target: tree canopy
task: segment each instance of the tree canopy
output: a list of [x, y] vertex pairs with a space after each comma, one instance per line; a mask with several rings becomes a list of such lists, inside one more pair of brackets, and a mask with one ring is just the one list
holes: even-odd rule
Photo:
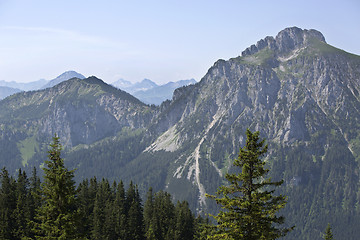
[[39, 223], [35, 225], [38, 239], [75, 239], [78, 233], [77, 228], [78, 224], [77, 220], [76, 201], [76, 190], [74, 178], [74, 170], [69, 171], [64, 165], [64, 162], [60, 155], [62, 147], [59, 142], [59, 138], [55, 135], [53, 142], [50, 146], [52, 148], [47, 152], [49, 153], [48, 157], [49, 159], [45, 161], [45, 166], [43, 169], [45, 173], [44, 178], [44, 182], [42, 185], [42, 199], [43, 203], [38, 210], [36, 218]]
[[269, 239], [276, 239], [287, 234], [293, 228], [282, 228], [278, 226], [284, 223], [284, 217], [277, 215], [278, 211], [286, 206], [286, 197], [282, 195], [274, 196], [275, 187], [281, 185], [283, 181], [274, 182], [269, 178], [265, 178], [269, 170], [265, 168], [265, 162], [260, 158], [266, 154], [268, 147], [265, 143], [265, 140], [260, 140], [258, 132], [253, 133], [248, 129], [246, 132], [247, 137], [246, 144], [240, 151], [238, 159], [235, 159], [233, 165], [241, 169], [241, 173], [228, 173], [225, 177], [229, 183], [228, 185], [220, 186], [215, 195], [208, 195], [221, 205], [222, 209], [218, 215], [214, 216], [218, 224], [214, 226], [214, 230], [209, 239], [244, 239], [248, 240]]

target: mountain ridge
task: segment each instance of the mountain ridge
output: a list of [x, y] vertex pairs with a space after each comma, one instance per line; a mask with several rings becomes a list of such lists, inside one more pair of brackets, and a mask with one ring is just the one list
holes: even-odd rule
[[[245, 144], [244, 134], [247, 128], [253, 131], [259, 130], [262, 138], [266, 138], [270, 148], [265, 160], [270, 170], [269, 175], [275, 180], [285, 179], [279, 191], [288, 197], [288, 204], [283, 212], [290, 225], [297, 225], [296, 229], [285, 239], [322, 239], [321, 233], [328, 222], [332, 225], [335, 232], [342, 232], [342, 239], [351, 239], [360, 234], [355, 223], [360, 222], [359, 197], [360, 128], [360, 57], [328, 45], [318, 31], [289, 28], [280, 32], [276, 37], [260, 43], [240, 56], [226, 60], [217, 60], [199, 83], [176, 89], [171, 100], [165, 101], [159, 107], [146, 105], [93, 77], [84, 80], [74, 79], [43, 91], [58, 97], [58, 108], [50, 109], [50, 99], [42, 105], [49, 113], [45, 119], [16, 119], [17, 114], [27, 113], [23, 109], [17, 112], [4, 110], [13, 105], [19, 106], [23, 104], [20, 96], [28, 96], [26, 102], [32, 110], [42, 107], [29, 101], [39, 92], [16, 94], [0, 102], [0, 150], [17, 160], [7, 163], [13, 170], [21, 166], [15, 161], [23, 161], [23, 166], [38, 165], [45, 156], [39, 153], [46, 148], [36, 141], [47, 138], [36, 136], [39, 126], [48, 126], [47, 139], [55, 132], [63, 133], [61, 139], [65, 146], [64, 153], [66, 163], [71, 169], [76, 168], [79, 179], [95, 176], [116, 180], [122, 179], [126, 183], [132, 181], [138, 183], [140, 191], [145, 192], [151, 185], [155, 191], [166, 190], [177, 200], [188, 200], [191, 208], [199, 213], [216, 212], [216, 204], [205, 197], [205, 193], [213, 194], [222, 183], [224, 174], [234, 170], [231, 166], [232, 160], [237, 157], [239, 148]], [[111, 128], [98, 126], [101, 116], [105, 116]], [[30, 150], [33, 155], [24, 161]], [[100, 137], [88, 137], [97, 132]], [[81, 83], [81, 87], [69, 86]], [[6, 161], [2, 156], [1, 163]], [[7, 153], [10, 148], [15, 150]]]
[[111, 84], [118, 88], [128, 92], [142, 101], [147, 104], [152, 104], [159, 105], [163, 102], [172, 98], [173, 93], [175, 89], [180, 87], [197, 83], [194, 79], [185, 80], [181, 80], [174, 82], [170, 82], [160, 85], [159, 85], [152, 81], [148, 79], [144, 79], [143, 81], [132, 84], [132, 83], [123, 79], [119, 79], [119, 80]]

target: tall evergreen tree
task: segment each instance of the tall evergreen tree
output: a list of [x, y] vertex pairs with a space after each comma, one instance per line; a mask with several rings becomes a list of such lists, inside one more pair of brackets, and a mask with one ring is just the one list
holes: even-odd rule
[[77, 195], [78, 199], [77, 204], [78, 204], [77, 208], [81, 219], [81, 223], [80, 227], [77, 231], [81, 232], [84, 237], [89, 238], [90, 238], [91, 234], [92, 224], [92, 220], [95, 197], [96, 193], [92, 195], [92, 193], [89, 186], [89, 180], [85, 178], [79, 185], [77, 189]]
[[126, 205], [128, 210], [127, 213], [127, 239], [140, 240], [145, 239], [144, 227], [143, 214], [143, 209], [141, 203], [141, 199], [138, 190], [137, 186], [136, 186], [131, 182], [127, 191], [126, 196]]
[[285, 196], [274, 196], [274, 190], [270, 188], [282, 185], [283, 181], [275, 182], [265, 178], [269, 170], [265, 168], [265, 162], [260, 159], [267, 152], [268, 146], [264, 145], [265, 140], [259, 140], [259, 132], [252, 133], [248, 128], [246, 132], [247, 137], [246, 144], [240, 151], [238, 159], [234, 161], [233, 165], [241, 169], [240, 173], [225, 174], [230, 185], [220, 187], [215, 196], [208, 196], [215, 199], [218, 204], [220, 204], [223, 210], [216, 216], [214, 216], [218, 223], [215, 227], [214, 233], [208, 239], [244, 239], [248, 240], [269, 239], [276, 239], [287, 234], [292, 228], [278, 228], [279, 225], [284, 223], [284, 217], [275, 214], [286, 205]]
[[31, 212], [31, 219], [34, 219], [35, 215], [35, 211], [41, 206], [41, 182], [39, 177], [37, 174], [37, 172], [36, 167], [34, 167], [32, 172], [32, 176], [30, 178], [30, 201], [31, 208], [30, 206]]
[[154, 195], [153, 206], [153, 213], [151, 221], [151, 225], [155, 235], [157, 239], [161, 240], [170, 239], [174, 239], [175, 227], [175, 207], [172, 201], [171, 196], [168, 192], [160, 191]]
[[15, 192], [16, 196], [16, 208], [13, 214], [15, 222], [15, 239], [21, 239], [25, 237], [30, 236], [31, 229], [28, 223], [31, 219], [31, 200], [29, 192], [29, 181], [25, 172], [19, 169], [18, 175]]
[[78, 224], [77, 220], [76, 201], [75, 193], [74, 170], [69, 171], [64, 165], [64, 162], [60, 155], [62, 147], [59, 142], [59, 138], [55, 135], [53, 142], [50, 146], [52, 148], [47, 152], [49, 153], [48, 158], [45, 162], [46, 167], [43, 169], [45, 173], [44, 178], [44, 182], [42, 185], [42, 197], [43, 203], [39, 209], [36, 218], [39, 222], [37, 225], [35, 222], [35, 230], [37, 235], [37, 239], [76, 239], [78, 235], [77, 228]]
[[[154, 234], [154, 230], [152, 225], [152, 221], [154, 209], [154, 200], [153, 191], [151, 187], [150, 187], [147, 194], [146, 201], [144, 205], [144, 216], [145, 232], [148, 239], [150, 239], [152, 238]], [[147, 232], [150, 231], [149, 233]]]
[[115, 218], [113, 206], [113, 193], [109, 183], [107, 179], [102, 179], [96, 195], [94, 206], [93, 231], [93, 239], [115, 239]]
[[14, 235], [15, 227], [16, 226], [14, 216], [13, 214], [15, 210], [16, 206], [15, 184], [15, 180], [9, 176], [8, 172], [4, 167], [0, 175], [1, 179], [0, 198], [0, 239], [14, 239]]
[[114, 210], [116, 223], [115, 224], [115, 229], [116, 237], [119, 239], [126, 239], [127, 227], [126, 213], [125, 204], [126, 199], [124, 185], [122, 181], [119, 181], [121, 182], [117, 185], [117, 189], [114, 204]]
[[325, 232], [324, 239], [327, 240], [333, 240], [333, 235], [330, 224], [328, 224], [326, 229]]
[[175, 210], [175, 222], [176, 220], [175, 226], [175, 230], [174, 239], [176, 240], [180, 240], [184, 239], [191, 240], [194, 238], [194, 218], [189, 207], [188, 202], [185, 201], [181, 202], [178, 201]]

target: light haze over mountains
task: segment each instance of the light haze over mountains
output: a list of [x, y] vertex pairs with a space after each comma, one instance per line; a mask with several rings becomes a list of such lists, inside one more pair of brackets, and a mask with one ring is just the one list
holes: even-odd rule
[[[321, 31], [290, 27], [281, 31], [275, 36], [265, 37], [242, 51], [242, 55], [226, 60], [218, 59], [198, 83], [176, 89], [170, 101], [165, 101], [159, 106], [145, 104], [127, 92], [116, 88], [93, 76], [84, 79], [74, 78], [51, 87], [35, 91], [20, 92], [0, 101], [0, 163], [12, 173], [21, 168], [28, 172], [34, 166], [39, 168], [46, 158], [47, 147], [54, 134], [58, 134], [64, 147], [62, 154], [69, 169], [76, 169], [76, 180], [93, 177], [137, 183], [143, 194], [151, 187], [156, 191], [161, 190], [167, 191], [177, 200], [187, 200], [192, 210], [200, 214], [216, 211], [216, 203], [206, 197], [206, 193], [213, 194], [223, 182], [225, 173], [232, 170], [232, 162], [238, 155], [240, 147], [244, 146], [246, 129], [259, 132], [269, 146], [268, 154], [263, 157], [269, 170], [269, 176], [276, 180], [285, 180], [278, 190], [289, 198], [283, 213], [288, 223], [297, 227], [285, 239], [304, 239], [321, 240], [323, 231], [329, 222], [332, 226], [337, 239], [356, 239], [360, 234], [358, 224], [360, 220], [360, 180], [359, 176], [360, 148], [360, 56], [346, 52], [327, 43]], [[135, 84], [138, 89], [156, 88], [155, 84], [148, 80]], [[131, 82], [119, 81], [121, 87], [131, 87]]]
[[[165, 84], [159, 85], [149, 79], [145, 79], [140, 82], [132, 83], [129, 81], [122, 79], [120, 79], [111, 84], [114, 86], [131, 94], [140, 100], [147, 104], [151, 104], [160, 105], [163, 101], [171, 99], [175, 89], [187, 85], [196, 83], [195, 79], [185, 80], [180, 80], [176, 82], [169, 82]], [[68, 80], [72, 78], [84, 79], [85, 76], [75, 71], [66, 71], [54, 79], [50, 80], [41, 79], [37, 81], [25, 83], [20, 83], [13, 81], [9, 82], [2, 80], [0, 82], [0, 100], [15, 93], [23, 91], [29, 91], [50, 88], [64, 81]]]

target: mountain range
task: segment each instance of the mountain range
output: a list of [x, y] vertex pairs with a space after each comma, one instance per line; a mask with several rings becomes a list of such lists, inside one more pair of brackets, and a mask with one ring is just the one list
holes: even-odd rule
[[[143, 81], [135, 83], [134, 84], [129, 81], [123, 79], [119, 79], [118, 81], [112, 83], [112, 85], [131, 94], [143, 102], [147, 104], [151, 104], [160, 105], [164, 101], [171, 99], [175, 89], [180, 87], [196, 83], [195, 79], [185, 80], [180, 80], [176, 82], [169, 82], [163, 85], [159, 85], [152, 81], [148, 79], [144, 79]], [[66, 71], [57, 77], [51, 80], [47, 80], [43, 79], [37, 81], [26, 83], [20, 83], [13, 81], [9, 82], [2, 80], [0, 82], [0, 100], [15, 93], [22, 91], [29, 91], [50, 88], [64, 81], [68, 80], [72, 78], [84, 79], [86, 77], [81, 74], [74, 71]]]
[[114, 86], [127, 92], [131, 94], [140, 100], [147, 104], [152, 104], [159, 105], [163, 102], [171, 99], [173, 94], [174, 90], [180, 87], [185, 86], [196, 83], [195, 79], [184, 80], [180, 80], [176, 82], [169, 82], [163, 85], [159, 85], [149, 79], [145, 79], [139, 82], [133, 84], [128, 81], [123, 79], [119, 79], [119, 80], [111, 84]]
[[0, 82], [0, 86], [5, 87], [22, 90], [22, 91], [26, 91], [37, 90], [39, 89], [47, 83], [48, 81], [44, 79], [40, 79], [40, 80], [27, 83], [19, 83], [14, 81], [8, 82], [4, 80], [1, 80]]
[[213, 194], [223, 182], [225, 172], [237, 170], [232, 167], [232, 162], [245, 142], [245, 130], [259, 131], [270, 147], [265, 159], [273, 181], [284, 179], [284, 184], [277, 190], [288, 197], [288, 203], [283, 212], [289, 225], [296, 225], [295, 230], [285, 239], [321, 239], [326, 226], [329, 222], [337, 239], [356, 239], [360, 234], [358, 226], [360, 219], [359, 161], [360, 157], [360, 57], [327, 44], [323, 35], [318, 30], [308, 30], [292, 27], [280, 31], [276, 37], [266, 37], [243, 51], [241, 55], [227, 60], [218, 60], [198, 83], [176, 89], [171, 99], [158, 106], [145, 104], [130, 94], [107, 84], [95, 77], [82, 79], [73, 78], [49, 88], [36, 91], [17, 93], [0, 101], [0, 164], [13, 173], [19, 168], [29, 170], [34, 166], [41, 168], [52, 136], [58, 134], [64, 147], [63, 155], [68, 168], [76, 168], [77, 181], [94, 176], [137, 183], [143, 193], [152, 185], [154, 191], [166, 190], [177, 200], [188, 200], [191, 208], [199, 214], [217, 211], [216, 203], [205, 197], [205, 193]]
[[84, 79], [85, 77], [82, 75], [74, 71], [66, 71], [57, 77], [51, 80], [39, 79], [41, 80], [25, 83], [19, 83], [14, 81], [8, 82], [4, 80], [0, 80], [0, 99], [2, 99], [15, 93], [23, 91], [30, 91], [48, 88], [52, 87], [61, 82], [64, 81], [74, 78]]
[[14, 88], [8, 87], [0, 86], [0, 100], [6, 97], [11, 95], [22, 91], [22, 90]]

